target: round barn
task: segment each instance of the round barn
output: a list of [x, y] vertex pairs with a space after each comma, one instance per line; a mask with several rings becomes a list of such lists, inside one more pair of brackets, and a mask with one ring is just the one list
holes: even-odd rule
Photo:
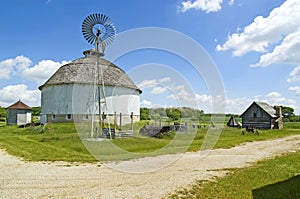
[[101, 116], [102, 121], [110, 119], [110, 122], [117, 122], [118, 126], [128, 123], [138, 121], [140, 117], [140, 95], [142, 92], [133, 82], [124, 71], [114, 64], [103, 58], [103, 54], [93, 49], [82, 52], [84, 56], [60, 67], [44, 84], [39, 87], [41, 91], [41, 123], [54, 122], [79, 121], [90, 121], [93, 115]]

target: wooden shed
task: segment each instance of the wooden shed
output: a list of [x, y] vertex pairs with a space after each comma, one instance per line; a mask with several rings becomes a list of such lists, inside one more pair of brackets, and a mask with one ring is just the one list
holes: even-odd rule
[[9, 125], [21, 125], [29, 123], [31, 123], [31, 107], [30, 107], [22, 102], [21, 100], [20, 100], [15, 103], [8, 107], [7, 106], [6, 120], [6, 124]]
[[260, 129], [282, 129], [283, 127], [283, 117], [281, 111], [281, 107], [279, 106], [275, 109], [271, 106], [268, 104], [264, 102], [254, 102], [241, 114], [242, 120], [242, 126], [243, 128], [252, 127]]

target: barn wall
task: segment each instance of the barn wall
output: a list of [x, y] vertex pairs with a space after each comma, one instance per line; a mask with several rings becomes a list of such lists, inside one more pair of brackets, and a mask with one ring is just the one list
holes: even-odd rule
[[44, 87], [42, 91], [41, 102], [41, 114], [58, 114], [56, 115], [63, 114], [72, 114], [72, 94], [73, 86], [71, 85], [60, 85], [58, 86], [52, 86]]
[[[99, 113], [98, 102], [97, 97], [93, 96], [98, 96], [96, 92], [99, 91], [95, 87], [91, 85], [86, 85], [78, 84], [76, 85], [62, 85], [48, 86], [43, 88], [42, 93], [42, 107], [41, 114], [58, 114], [56, 115], [65, 114], [84, 114]], [[140, 101], [139, 92], [134, 89], [120, 87], [106, 86], [105, 91], [106, 100], [107, 108], [104, 103], [101, 103], [101, 111], [110, 114], [114, 114], [114, 112], [125, 114], [131, 114], [132, 111], [134, 115], [140, 115], [140, 107], [139, 103]], [[103, 93], [101, 91], [100, 95], [101, 99], [99, 100], [102, 102], [104, 101], [103, 97]]]
[[[265, 111], [255, 104], [254, 104], [243, 114], [242, 119], [242, 127], [244, 128], [247, 126], [254, 126], [255, 128], [264, 129], [270, 129], [272, 126], [272, 119]], [[254, 117], [254, 113], [256, 113], [256, 118]]]
[[[43, 123], [47, 123], [47, 122], [51, 123], [68, 122], [79, 122], [77, 123], [86, 122], [91, 122], [92, 120], [92, 115], [80, 114], [75, 115], [71, 115], [71, 119], [68, 119], [66, 114], [56, 115], [55, 114], [55, 119], [53, 118], [53, 114], [48, 114], [50, 115], [45, 115], [46, 119], [46, 121], [41, 122]], [[109, 123], [108, 122], [113, 125], [116, 121], [116, 125], [121, 126], [132, 123], [131, 122], [131, 115], [125, 114], [121, 114], [121, 115], [116, 113], [116, 115], [112, 114], [113, 115], [106, 116], [106, 118], [104, 121], [105, 123]], [[136, 122], [140, 120], [140, 116], [138, 115], [133, 115], [133, 122]], [[94, 117], [94, 121], [99, 121], [99, 118], [96, 114]]]

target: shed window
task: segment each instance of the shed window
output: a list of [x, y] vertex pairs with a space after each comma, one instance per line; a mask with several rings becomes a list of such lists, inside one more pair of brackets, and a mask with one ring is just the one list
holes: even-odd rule
[[72, 115], [71, 114], [67, 114], [66, 117], [67, 120], [71, 120], [72, 119]]
[[253, 117], [256, 118], [257, 118], [257, 114], [255, 113], [253, 113]]
[[55, 120], [56, 119], [56, 115], [54, 113], [52, 116], [52, 120]]

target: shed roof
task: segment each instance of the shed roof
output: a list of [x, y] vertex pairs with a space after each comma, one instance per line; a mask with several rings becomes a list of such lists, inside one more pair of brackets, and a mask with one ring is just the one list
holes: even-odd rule
[[250, 108], [251, 107], [255, 104], [265, 111], [265, 112], [273, 118], [277, 118], [276, 114], [276, 110], [270, 105], [265, 102], [258, 102], [254, 101], [241, 115], [241, 116], [245, 114]]
[[[102, 58], [100, 52], [98, 57], [96, 52], [93, 50], [88, 50], [84, 52], [85, 57], [80, 58], [62, 66], [50, 77], [47, 82], [39, 87], [41, 91], [43, 87], [51, 85], [70, 84], [75, 84], [73, 83], [82, 84], [92, 84], [96, 83], [98, 85], [102, 85], [102, 79], [103, 79], [104, 85], [125, 87], [130, 88], [137, 89], [140, 93], [142, 92], [134, 83], [128, 76], [124, 71], [114, 64]], [[103, 78], [99, 76], [99, 79], [97, 74], [101, 74], [102, 70]], [[98, 62], [98, 69], [96, 66]]]
[[20, 99], [18, 102], [17, 100], [17, 102], [13, 104], [6, 108], [9, 109], [20, 109], [31, 110], [31, 107], [30, 107], [22, 102]]

